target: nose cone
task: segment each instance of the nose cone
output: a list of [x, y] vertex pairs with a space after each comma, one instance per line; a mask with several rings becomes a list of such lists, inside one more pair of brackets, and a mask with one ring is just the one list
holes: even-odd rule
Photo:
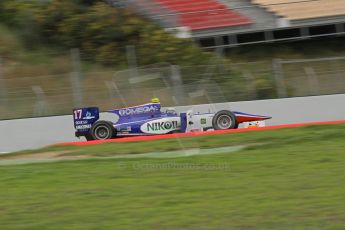
[[264, 120], [272, 119], [272, 117], [270, 116], [261, 116], [263, 121]]
[[267, 120], [273, 118], [269, 116], [267, 116], [257, 115], [245, 113], [239, 112], [234, 112], [235, 115], [237, 120], [239, 123], [243, 122], [258, 121]]

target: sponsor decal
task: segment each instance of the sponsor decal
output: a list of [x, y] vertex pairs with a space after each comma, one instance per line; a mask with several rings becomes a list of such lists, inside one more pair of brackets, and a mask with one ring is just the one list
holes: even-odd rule
[[245, 129], [246, 128], [254, 128], [265, 127], [265, 121], [254, 121], [250, 122], [244, 122], [243, 124]]
[[128, 127], [121, 127], [119, 131], [123, 133], [127, 133], [131, 131], [131, 126], [126, 126]]
[[87, 111], [86, 116], [81, 119], [88, 120], [95, 119], [95, 116], [92, 116], [91, 112]]
[[206, 118], [201, 118], [200, 123], [202, 124], [206, 124], [207, 122]]
[[165, 134], [175, 130], [179, 130], [180, 128], [180, 119], [178, 118], [163, 118], [161, 119], [155, 120], [148, 122], [147, 122], [142, 125], [141, 126], [141, 131], [145, 133], [156, 134]]
[[81, 125], [88, 124], [88, 121], [82, 120], [84, 121], [75, 121], [75, 125]]
[[80, 130], [78, 129], [90, 129], [92, 125], [90, 124], [86, 124], [88, 125], [78, 125], [77, 124], [76, 129]]
[[166, 121], [164, 122], [158, 122], [148, 123], [147, 126], [147, 130], [150, 131], [154, 131], [169, 130], [173, 130], [177, 128], [178, 126], [178, 122], [176, 121]]
[[146, 113], [158, 111], [159, 109], [158, 107], [151, 105], [152, 106], [147, 106], [132, 108], [127, 108], [119, 110], [119, 115], [122, 116], [136, 115]]

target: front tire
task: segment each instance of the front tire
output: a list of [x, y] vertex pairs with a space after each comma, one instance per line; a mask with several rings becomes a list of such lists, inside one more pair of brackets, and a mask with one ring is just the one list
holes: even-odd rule
[[98, 121], [92, 126], [91, 131], [91, 136], [93, 140], [104, 140], [113, 138], [116, 134], [115, 130], [111, 122], [107, 121]]
[[212, 120], [213, 129], [218, 130], [234, 129], [238, 128], [238, 123], [235, 116], [231, 111], [223, 110], [216, 113]]

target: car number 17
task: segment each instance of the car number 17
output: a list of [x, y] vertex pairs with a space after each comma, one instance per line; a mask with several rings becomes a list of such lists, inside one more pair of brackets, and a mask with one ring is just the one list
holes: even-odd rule
[[74, 110], [74, 118], [77, 119], [81, 119], [82, 117], [82, 110], [80, 109], [76, 110]]

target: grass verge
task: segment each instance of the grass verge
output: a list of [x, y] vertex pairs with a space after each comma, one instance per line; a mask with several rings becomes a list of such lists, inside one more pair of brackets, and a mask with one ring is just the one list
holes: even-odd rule
[[321, 125], [301, 128], [197, 137], [178, 140], [164, 140], [140, 143], [116, 143], [72, 149], [73, 151], [85, 154], [98, 155], [131, 154], [145, 152], [159, 149], [166, 150], [181, 148], [181, 144], [206, 148], [253, 143], [261, 143], [261, 145], [253, 145], [236, 153], [198, 156], [170, 159], [135, 159], [89, 160], [0, 167], [0, 217], [1, 229], [343, 229], [345, 225], [345, 202], [343, 198], [345, 174], [344, 141], [345, 125]]

